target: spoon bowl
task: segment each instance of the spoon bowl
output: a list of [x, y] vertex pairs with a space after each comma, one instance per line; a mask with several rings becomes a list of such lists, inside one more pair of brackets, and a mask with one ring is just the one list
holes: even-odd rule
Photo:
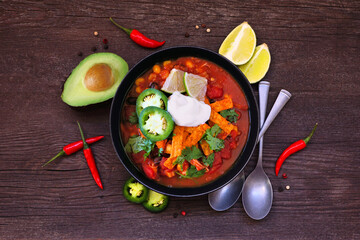
[[233, 180], [233, 181], [218, 190], [213, 192], [208, 195], [208, 200], [209, 204], [214, 210], [219, 211], [224, 211], [230, 208], [231, 207], [236, 203], [240, 196], [242, 191], [245, 179], [245, 175], [243, 171]]
[[273, 191], [271, 183], [269, 179], [262, 168], [263, 167], [256, 167], [254, 171], [248, 176], [244, 185], [243, 192], [242, 200], [245, 212], [252, 218], [256, 220], [263, 219], [270, 211], [272, 205], [273, 197]]

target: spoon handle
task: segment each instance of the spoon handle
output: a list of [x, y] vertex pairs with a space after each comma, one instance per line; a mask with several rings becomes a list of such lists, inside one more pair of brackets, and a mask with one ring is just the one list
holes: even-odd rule
[[276, 117], [281, 110], [289, 100], [291, 97], [291, 93], [283, 89], [282, 89], [279, 94], [268, 116], [264, 124], [263, 125], [258, 137], [258, 142], [260, 138], [261, 139], [264, 134], [270, 125]]
[[[270, 85], [270, 83], [266, 81], [261, 81], [259, 84], [259, 95], [260, 121], [260, 125], [261, 127], [264, 123], [266, 115], [266, 110], [267, 106], [268, 96]], [[262, 162], [263, 142], [263, 138], [261, 137], [259, 141], [259, 154], [258, 159], [257, 166], [262, 166]]]

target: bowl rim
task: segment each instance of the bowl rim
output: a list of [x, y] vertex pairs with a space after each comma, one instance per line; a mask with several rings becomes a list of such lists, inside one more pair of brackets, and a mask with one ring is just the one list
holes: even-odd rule
[[[125, 168], [135, 179], [150, 189], [169, 196], [182, 197], [191, 197], [204, 195], [217, 190], [232, 181], [245, 167], [249, 161], [255, 149], [256, 144], [259, 131], [259, 111], [257, 102], [252, 88], [249, 82], [239, 68], [226, 58], [215, 52], [201, 47], [191, 46], [176, 46], [157, 51], [143, 58], [133, 66], [125, 76], [120, 84], [112, 101], [109, 118], [110, 132], [113, 146], [118, 157]], [[249, 108], [249, 128], [248, 137], [244, 147], [231, 167], [223, 174], [211, 182], [195, 187], [188, 187], [180, 188], [164, 186], [146, 177], [132, 162], [125, 152], [120, 133], [120, 126], [121, 118], [120, 114], [129, 91], [134, 83], [136, 78], [140, 76], [151, 68], [155, 63], [170, 59], [175, 59], [186, 56], [192, 56], [201, 58], [213, 62], [228, 72], [236, 81], [244, 92]]]

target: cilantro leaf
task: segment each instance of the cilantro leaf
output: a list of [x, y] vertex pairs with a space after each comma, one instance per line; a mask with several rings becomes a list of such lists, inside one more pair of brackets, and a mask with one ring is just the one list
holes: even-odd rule
[[221, 131], [220, 127], [216, 124], [214, 126], [207, 130], [206, 131], [203, 137], [203, 138], [209, 145], [211, 150], [218, 151], [220, 151], [225, 146], [224, 144], [224, 140], [216, 138], [216, 137]]
[[199, 171], [197, 171], [196, 167], [192, 165], [191, 166], [191, 167], [187, 169], [189, 170], [187, 170], [186, 175], [181, 175], [183, 174], [177, 173], [183, 178], [196, 178], [201, 176], [205, 174], [206, 170], [205, 168]]
[[211, 167], [212, 167], [212, 166], [214, 159], [214, 153], [211, 154], [207, 157], [202, 159], [204, 160], [203, 161], [204, 165]]
[[130, 137], [127, 144], [125, 146], [125, 151], [129, 153], [131, 152], [136, 153], [140, 152], [141, 151], [145, 151], [144, 158], [145, 159], [149, 156], [150, 152], [154, 149], [155, 143], [147, 139], [140, 137], [142, 136], [137, 136], [133, 135], [135, 136]]
[[183, 164], [185, 160], [189, 161], [193, 159], [199, 159], [203, 157], [204, 156], [200, 150], [200, 149], [195, 146], [190, 147], [192, 148], [186, 147], [186, 148], [182, 150], [181, 156], [178, 157], [174, 163], [174, 165], [177, 164]]
[[232, 122], [236, 122], [239, 115], [234, 109], [226, 109], [228, 110], [224, 110], [220, 112], [220, 115], [225, 118], [229, 121]]
[[132, 112], [132, 113], [129, 117], [129, 119], [128, 119], [130, 123], [135, 124], [139, 123], [138, 122], [138, 118], [136, 112]]
[[215, 137], [222, 131], [220, 127], [216, 124], [214, 126], [209, 129], [209, 131], [211, 135], [211, 136]]

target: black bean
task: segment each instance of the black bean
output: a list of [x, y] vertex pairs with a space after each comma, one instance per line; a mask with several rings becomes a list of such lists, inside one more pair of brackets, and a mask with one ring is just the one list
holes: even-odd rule
[[174, 213], [173, 216], [175, 218], [179, 217], [178, 216], [178, 213]]
[[157, 164], [159, 164], [161, 162], [162, 158], [163, 157], [155, 157], [154, 159], [154, 163]]
[[135, 97], [128, 97], [127, 99], [127, 103], [130, 105], [136, 105], [136, 102], [137, 98]]
[[186, 39], [187, 38], [191, 35], [187, 32], [185, 34]]
[[98, 51], [97, 50], [97, 48], [95, 46], [90, 49], [94, 52]]
[[209, 100], [210, 103], [214, 103], [216, 101], [212, 99]]
[[80, 50], [77, 55], [79, 56], [83, 56], [83, 54]]
[[153, 82], [150, 84], [150, 88], [153, 88], [158, 89], [159, 87], [157, 83]]
[[104, 44], [103, 48], [106, 49], [108, 49], [108, 45], [106, 44]]
[[283, 192], [284, 190], [284, 189], [281, 185], [278, 189], [279, 192]]

